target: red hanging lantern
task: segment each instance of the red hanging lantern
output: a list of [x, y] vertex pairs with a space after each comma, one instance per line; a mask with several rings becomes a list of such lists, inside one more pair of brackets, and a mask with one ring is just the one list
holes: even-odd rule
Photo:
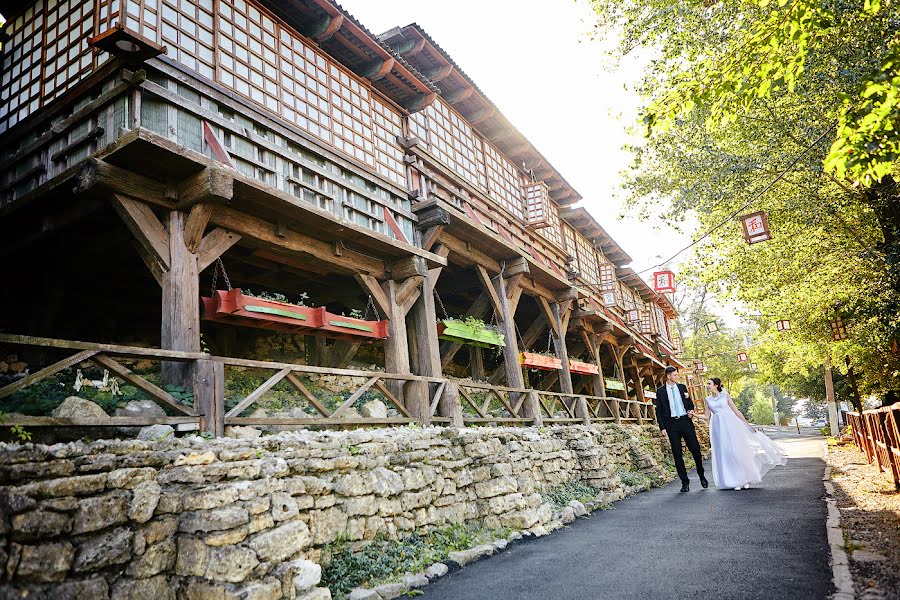
[[654, 289], [656, 292], [663, 293], [675, 293], [675, 276], [673, 272], [669, 270], [653, 272]]
[[848, 337], [846, 328], [841, 317], [837, 317], [837, 319], [830, 323], [833, 341], [839, 341], [847, 339]]
[[748, 354], [745, 352], [741, 352], [737, 354], [737, 358], [738, 362], [748, 362]]
[[776, 322], [776, 326], [778, 331], [791, 331], [791, 324], [790, 320], [780, 320]]
[[752, 244], [772, 239], [766, 214], [763, 210], [740, 217], [741, 222], [745, 239], [749, 244]]

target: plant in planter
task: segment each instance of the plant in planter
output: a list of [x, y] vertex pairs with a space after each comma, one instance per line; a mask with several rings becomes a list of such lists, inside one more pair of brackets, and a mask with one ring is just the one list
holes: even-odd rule
[[531, 369], [539, 370], [552, 371], [562, 369], [561, 360], [556, 356], [550, 353], [528, 352], [522, 352], [520, 355], [520, 364]]
[[488, 324], [481, 320], [473, 317], [462, 319], [445, 318], [437, 323], [439, 339], [483, 347], [505, 347], [505, 342], [504, 336], [500, 331], [498, 327]]
[[597, 365], [587, 362], [570, 359], [569, 364], [570, 372], [580, 374], [599, 374], [599, 369]]
[[605, 388], [608, 390], [625, 391], [625, 385], [621, 380], [613, 378], [605, 378]]

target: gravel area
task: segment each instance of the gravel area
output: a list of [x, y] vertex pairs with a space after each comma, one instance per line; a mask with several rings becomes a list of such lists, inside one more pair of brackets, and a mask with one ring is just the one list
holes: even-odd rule
[[831, 480], [834, 484], [836, 500], [841, 513], [841, 524], [844, 532], [857, 599], [874, 600], [900, 598], [900, 494], [889, 479], [878, 471], [877, 466], [867, 464], [865, 455], [855, 446], [831, 446], [828, 455], [828, 464], [832, 465]]

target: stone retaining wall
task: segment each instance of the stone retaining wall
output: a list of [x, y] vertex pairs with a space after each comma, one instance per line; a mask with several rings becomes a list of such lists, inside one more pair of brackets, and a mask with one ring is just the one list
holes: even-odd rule
[[242, 599], [327, 598], [327, 590], [315, 589], [321, 547], [338, 538], [365, 542], [380, 533], [389, 537], [477, 519], [487, 526], [537, 531], [557, 517], [541, 493], [566, 482], [580, 479], [602, 490], [600, 502], [617, 501], [629, 491], [616, 474], [619, 470], [639, 471], [658, 479], [671, 476], [660, 464], [667, 447], [653, 427], [607, 425], [594, 427], [429, 429], [410, 428], [343, 432], [287, 432], [254, 440], [183, 438], [155, 442], [116, 440], [39, 446], [0, 445], [0, 598]]

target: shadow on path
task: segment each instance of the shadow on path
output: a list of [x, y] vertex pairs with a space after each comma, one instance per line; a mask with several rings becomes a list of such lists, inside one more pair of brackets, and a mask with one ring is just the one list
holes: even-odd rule
[[547, 537], [517, 543], [502, 553], [448, 575], [424, 589], [426, 599], [538, 599], [542, 600], [610, 598], [671, 599], [691, 598], [744, 599], [823, 599], [832, 589], [825, 528], [826, 514], [823, 483], [822, 437], [810, 433], [768, 428], [765, 432], [787, 448], [790, 456], [787, 466], [774, 468], [757, 488], [739, 491], [701, 488], [693, 473], [691, 492], [682, 494], [678, 482], [624, 499], [608, 511], [598, 511]]

